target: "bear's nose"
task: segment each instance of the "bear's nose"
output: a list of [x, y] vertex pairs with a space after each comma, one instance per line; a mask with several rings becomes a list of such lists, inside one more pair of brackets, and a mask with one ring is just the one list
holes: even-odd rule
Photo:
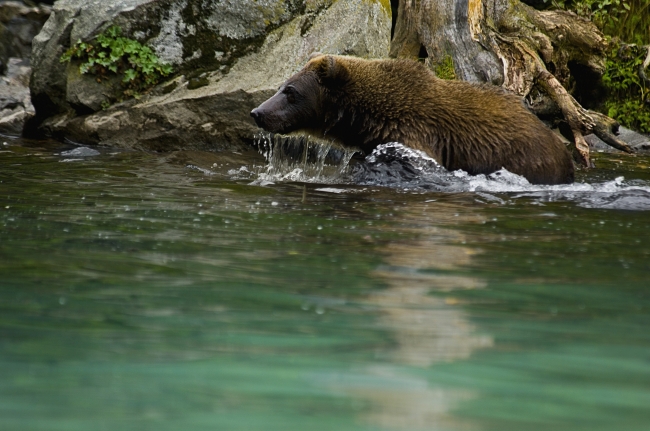
[[257, 122], [258, 127], [264, 128], [264, 116], [259, 108], [256, 108], [251, 111], [251, 116], [255, 121], [256, 124]]

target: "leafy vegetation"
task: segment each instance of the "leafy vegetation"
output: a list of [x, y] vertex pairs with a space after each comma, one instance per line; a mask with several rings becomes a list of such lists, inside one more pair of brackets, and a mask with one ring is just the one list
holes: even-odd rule
[[91, 74], [96, 75], [99, 82], [108, 77], [109, 73], [123, 75], [122, 83], [125, 88], [124, 96], [138, 98], [141, 93], [154, 86], [163, 78], [171, 74], [173, 70], [171, 65], [163, 64], [149, 47], [142, 45], [138, 41], [121, 36], [122, 32], [120, 26], [112, 26], [96, 37], [94, 42], [84, 42], [80, 40], [63, 54], [59, 61], [64, 62], [70, 62], [74, 59], [82, 60], [79, 68], [80, 74]]
[[552, 5], [556, 8], [574, 11], [579, 15], [589, 19], [597, 25], [606, 35], [623, 40], [627, 42], [641, 45], [650, 43], [650, 0], [552, 0]]
[[440, 64], [435, 68], [435, 72], [438, 77], [442, 79], [452, 80], [456, 79], [456, 76], [454, 66], [453, 59], [450, 55], [446, 55]]
[[609, 96], [605, 103], [606, 113], [624, 126], [650, 134], [650, 87], [639, 75], [639, 71], [648, 52], [645, 47], [616, 43], [611, 43], [610, 47], [611, 51], [608, 55], [606, 62], [606, 71], [603, 77], [603, 82], [609, 90]]
[[650, 44], [650, 0], [553, 0], [553, 6], [563, 9], [571, 10], [582, 16], [592, 20], [610, 40], [603, 83], [608, 90], [608, 96], [604, 104], [604, 112], [625, 126], [646, 133], [650, 133], [650, 87], [639, 75], [640, 68], [648, 53], [644, 45]]

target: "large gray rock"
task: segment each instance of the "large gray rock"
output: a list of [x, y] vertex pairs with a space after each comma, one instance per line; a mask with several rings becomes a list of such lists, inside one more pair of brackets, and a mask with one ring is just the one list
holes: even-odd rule
[[[61, 0], [55, 4], [52, 15], [40, 34], [34, 39], [32, 93], [41, 129], [48, 133], [84, 142], [163, 151], [182, 148], [215, 149], [236, 148], [251, 140], [258, 130], [249, 116], [250, 110], [273, 93], [286, 78], [300, 69], [313, 51], [369, 57], [385, 57], [388, 52], [391, 22], [390, 7], [388, 0], [176, 0], [92, 0]], [[77, 40], [88, 40], [113, 24], [121, 26], [124, 34], [152, 47], [161, 59], [174, 65], [178, 73], [171, 84], [165, 83], [138, 101], [130, 101], [96, 113], [106, 94], [116, 90], [85, 75], [78, 75], [77, 65], [60, 64], [59, 59], [64, 50]]]
[[46, 5], [35, 5], [31, 2], [15, 1], [0, 1], [0, 134], [21, 135], [26, 121], [33, 117], [34, 109], [31, 103], [29, 87], [29, 79], [31, 72], [29, 64], [33, 37], [38, 33], [50, 14], [50, 7]]
[[31, 2], [27, 3], [22, 1], [0, 1], [0, 74], [5, 73], [9, 58], [14, 58], [29, 59], [32, 47], [32, 39], [38, 33], [49, 16], [52, 7], [45, 5], [35, 5]]
[[0, 78], [0, 133], [9, 135], [20, 136], [23, 130], [24, 124], [34, 116], [34, 109], [31, 103], [29, 88], [29, 79], [31, 71], [28, 60], [17, 58], [9, 58], [7, 62], [6, 75]]
[[[626, 128], [622, 126], [618, 128], [617, 134], [617, 138], [628, 144], [634, 152], [648, 154], [650, 151], [650, 136], [645, 135]], [[593, 134], [585, 136], [585, 139], [592, 149], [608, 152], [614, 152], [619, 151], [614, 149]]]

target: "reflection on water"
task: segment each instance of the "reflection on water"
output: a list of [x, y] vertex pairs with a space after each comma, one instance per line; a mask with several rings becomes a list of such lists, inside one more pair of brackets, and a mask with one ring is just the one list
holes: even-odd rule
[[[480, 214], [465, 214], [458, 218], [460, 208], [455, 206], [416, 204], [400, 213], [401, 230], [410, 234], [414, 239], [389, 243], [381, 250], [385, 263], [372, 273], [386, 284], [387, 288], [370, 294], [364, 301], [376, 307], [380, 313], [378, 325], [389, 330], [396, 346], [385, 353], [391, 363], [415, 367], [427, 368], [436, 363], [466, 359], [477, 349], [490, 347], [493, 343], [492, 336], [479, 334], [465, 312], [452, 301], [429, 295], [432, 291], [449, 292], [458, 289], [474, 289], [486, 287], [483, 280], [463, 275], [447, 275], [469, 264], [476, 250], [456, 245], [465, 242], [464, 236], [457, 231], [430, 224], [456, 215], [456, 221], [474, 223], [481, 219]], [[387, 429], [424, 430], [465, 429], [468, 425], [451, 416], [450, 412], [459, 402], [473, 397], [472, 391], [452, 389], [430, 385], [426, 378], [417, 378], [394, 367], [374, 365], [366, 371], [375, 378], [392, 380], [389, 389], [372, 387], [351, 387], [350, 393], [370, 400], [375, 407], [371, 413], [365, 415], [366, 420]]]
[[[619, 210], [644, 207], [648, 162], [639, 156], [619, 165], [611, 155], [596, 161], [603, 166], [614, 163], [617, 169], [582, 172], [581, 183], [569, 191], [527, 186], [509, 191], [489, 188], [503, 180], [453, 192], [417, 182], [418, 172], [428, 179], [427, 160], [405, 158], [392, 177], [379, 177], [380, 165], [355, 164], [341, 182], [292, 183], [269, 173], [259, 153], [222, 155], [186, 151], [162, 156], [97, 149], [99, 154], [56, 143], [9, 141], [0, 148], [0, 363], [0, 414], [3, 430], [99, 429], [340, 430], [645, 430], [650, 420], [650, 335], [646, 329], [650, 323], [650, 222], [645, 211]], [[483, 178], [454, 178], [438, 171], [453, 187]], [[262, 187], [259, 172], [269, 175]]]
[[[465, 359], [477, 348], [488, 347], [493, 343], [491, 337], [476, 335], [475, 327], [469, 321], [464, 312], [451, 301], [430, 295], [431, 291], [448, 292], [457, 289], [475, 289], [485, 287], [485, 281], [478, 278], [461, 275], [449, 275], [468, 265], [477, 251], [471, 248], [458, 246], [465, 241], [462, 233], [430, 224], [431, 220], [449, 217], [449, 211], [457, 215], [460, 208], [440, 205], [427, 211], [427, 205], [415, 205], [399, 215], [404, 230], [416, 236], [413, 241], [390, 242], [384, 250], [386, 264], [372, 272], [386, 282], [388, 288], [372, 295], [368, 300], [380, 306], [382, 311], [381, 323], [392, 330], [399, 347], [390, 356], [397, 361], [408, 365], [427, 367], [437, 362]], [[473, 214], [459, 217], [458, 222], [476, 222], [481, 216]]]

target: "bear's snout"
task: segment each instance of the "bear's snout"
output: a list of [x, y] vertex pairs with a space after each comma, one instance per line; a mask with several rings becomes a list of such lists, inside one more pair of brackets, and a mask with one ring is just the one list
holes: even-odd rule
[[258, 126], [263, 128], [263, 114], [259, 108], [254, 108], [250, 113], [250, 114], [253, 118]]

